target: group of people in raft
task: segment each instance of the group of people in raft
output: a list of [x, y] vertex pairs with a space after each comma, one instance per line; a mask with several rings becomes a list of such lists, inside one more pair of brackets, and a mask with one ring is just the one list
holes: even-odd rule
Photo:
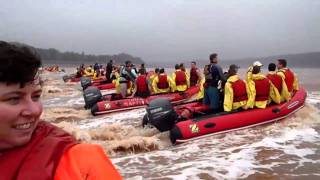
[[268, 64], [268, 74], [262, 74], [262, 63], [258, 61], [254, 62], [248, 69], [245, 80], [242, 80], [238, 74], [239, 65], [231, 64], [228, 71], [224, 73], [221, 67], [218, 63], [218, 55], [216, 53], [209, 55], [210, 63], [204, 67], [203, 74], [197, 67], [196, 62], [191, 62], [190, 72], [187, 72], [183, 63], [175, 65], [175, 70], [170, 76], [166, 73], [164, 68], [156, 68], [154, 72], [147, 72], [143, 63], [138, 71], [130, 61], [119, 67], [114, 66], [112, 59], [108, 64], [106, 70], [106, 78], [116, 84], [116, 88], [120, 98], [137, 96], [142, 97], [146, 97], [152, 94], [156, 94], [174, 92], [185, 92], [189, 87], [197, 85], [201, 87], [196, 99], [203, 99], [203, 103], [210, 106], [210, 108], [213, 112], [230, 111], [239, 109], [258, 108], [265, 108], [268, 104], [273, 103], [279, 104], [285, 101], [289, 101], [294, 91], [298, 91], [298, 82], [297, 77], [293, 71], [287, 67], [287, 61], [284, 59], [278, 59], [277, 65], [273, 63]]
[[[81, 143], [68, 133], [46, 121], [40, 119], [43, 110], [41, 101], [42, 85], [38, 70], [41, 65], [41, 58], [27, 47], [14, 45], [0, 40], [0, 152], [0, 165], [1, 179], [8, 180], [15, 179], [19, 180], [30, 179], [84, 179], [88, 180], [99, 179], [122, 179], [120, 175], [99, 145]], [[261, 74], [261, 62], [256, 62], [248, 69], [246, 80], [241, 80], [237, 74], [238, 66], [234, 65], [230, 66], [227, 76], [222, 73], [222, 69], [218, 64], [217, 54], [211, 54], [210, 59], [210, 65], [206, 66], [204, 71], [203, 96], [204, 103], [209, 104], [214, 111], [219, 108], [220, 94], [219, 88], [225, 81], [224, 90], [224, 108], [228, 111], [233, 109], [254, 107], [263, 108], [270, 102], [278, 103], [289, 100], [293, 92], [298, 89], [297, 79], [293, 72], [286, 67], [286, 61], [282, 59], [278, 60], [278, 69], [276, 73], [274, 64], [269, 65], [269, 72], [267, 76]], [[190, 80], [190, 85], [201, 84], [201, 80], [191, 79], [196, 75], [201, 79], [194, 62], [191, 71], [191, 77], [180, 78], [185, 71], [177, 66], [175, 75], [176, 89], [183, 92], [189, 84], [182, 84], [181, 79]], [[158, 74], [153, 77], [152, 84], [162, 91], [156, 92], [167, 92], [173, 80], [161, 69]], [[130, 70], [131, 65], [127, 62], [125, 71]], [[163, 83], [163, 79], [166, 79], [167, 83]], [[250, 103], [252, 96], [254, 101]], [[140, 75], [144, 73], [139, 70]]]

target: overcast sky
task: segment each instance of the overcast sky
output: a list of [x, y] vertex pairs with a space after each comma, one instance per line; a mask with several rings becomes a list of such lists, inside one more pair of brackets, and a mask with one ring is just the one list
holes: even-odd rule
[[20, 41], [37, 47], [48, 48], [52, 47], [64, 51], [72, 51], [96, 54], [115, 54], [125, 52], [140, 57], [147, 62], [166, 60], [176, 60], [207, 59], [210, 52], [217, 52], [222, 59], [230, 59], [316, 51], [320, 51], [320, 0], [218, 0], [0, 0], [0, 39], [8, 41]]

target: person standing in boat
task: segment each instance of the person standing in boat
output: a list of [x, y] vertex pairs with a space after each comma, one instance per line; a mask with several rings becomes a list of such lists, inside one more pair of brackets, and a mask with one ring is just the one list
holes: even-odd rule
[[266, 108], [267, 104], [271, 102], [271, 100], [276, 103], [280, 103], [281, 96], [274, 86], [266, 76], [261, 73], [261, 67], [264, 65], [260, 64], [256, 64], [252, 69], [252, 74], [250, 78], [247, 83], [249, 88], [250, 93], [249, 98], [247, 104], [248, 107], [253, 108], [255, 107], [260, 108]]
[[152, 83], [152, 86], [154, 94], [156, 94], [165, 93], [174, 92], [174, 83], [172, 79], [166, 74], [164, 68], [161, 68], [159, 71], [159, 75], [155, 77]]
[[111, 78], [110, 80], [111, 74], [113, 70], [114, 65], [113, 64], [113, 60], [112, 59], [107, 63], [105, 76], [107, 81], [110, 82], [111, 82]]
[[179, 64], [176, 64], [175, 67], [175, 72], [172, 73], [172, 79], [175, 84], [175, 91], [182, 92], [186, 91], [189, 87], [190, 85], [189, 78], [186, 72], [181, 70]]
[[288, 90], [285, 82], [283, 78], [283, 77], [276, 73], [276, 64], [272, 63], [271, 62], [268, 66], [268, 71], [267, 77], [275, 87], [279, 94], [280, 94], [281, 98], [281, 102], [287, 101], [289, 100], [291, 95], [290, 94]]
[[190, 86], [194, 86], [200, 84], [201, 78], [201, 74], [199, 70], [196, 65], [196, 63], [194, 60], [192, 63], [191, 61], [190, 77]]
[[52, 179], [56, 180], [67, 179], [80, 180], [85, 179], [89, 180], [100, 179], [121, 179], [121, 177], [100, 146], [92, 144], [81, 144], [71, 135], [59, 128], [47, 122], [40, 119], [43, 109], [40, 97], [42, 92], [41, 80], [37, 71], [41, 63], [41, 58], [26, 47], [16, 46], [3, 41], [0, 41], [0, 123], [0, 179], [4, 180], [47, 179]]
[[239, 66], [233, 64], [229, 66], [228, 74], [228, 78], [224, 88], [224, 111], [228, 111], [227, 112], [241, 108], [243, 109], [247, 109], [247, 102], [249, 98], [247, 97], [250, 95], [250, 91], [248, 86], [246, 82], [240, 79], [240, 78], [237, 73], [238, 73]]
[[[210, 65], [208, 69], [208, 74], [212, 75], [211, 76], [211, 80], [206, 82], [206, 86], [204, 90], [204, 96], [203, 103], [207, 105], [210, 105], [210, 107], [214, 113], [220, 112], [222, 110], [221, 93], [219, 88], [219, 84], [222, 85], [226, 82], [226, 78], [221, 67], [218, 63], [218, 55], [215, 53], [209, 56], [210, 61]], [[208, 80], [210, 79], [205, 79]]]
[[[293, 93], [299, 89], [298, 85], [298, 81], [297, 77], [293, 71], [291, 69], [287, 68], [287, 61], [284, 59], [279, 59], [278, 62], [278, 66], [277, 64], [278, 70], [277, 74], [281, 76], [284, 80], [287, 86], [287, 88], [290, 94], [293, 95]], [[286, 99], [287, 101], [290, 99]], [[291, 96], [290, 97], [291, 99]]]
[[123, 99], [124, 98], [125, 98], [132, 93], [133, 88], [134, 90], [133, 84], [134, 86], [137, 75], [135, 74], [135, 70], [133, 69], [133, 65], [130, 61], [126, 61], [125, 64], [126, 65], [122, 68], [120, 68], [120, 72], [119, 85], [120, 93]]

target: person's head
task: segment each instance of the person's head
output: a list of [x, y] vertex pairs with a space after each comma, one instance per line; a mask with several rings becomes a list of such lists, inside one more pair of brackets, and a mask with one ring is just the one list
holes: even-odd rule
[[30, 141], [33, 132], [38, 123], [42, 110], [42, 105], [40, 101], [41, 92], [40, 78], [39, 80], [38, 69], [41, 65], [41, 59], [32, 51], [25, 47], [12, 45], [6, 42], [0, 41], [0, 120], [0, 151], [24, 145]]
[[276, 69], [276, 64], [272, 63], [271, 62], [268, 66], [268, 71], [275, 71]]
[[191, 68], [196, 68], [196, 63], [197, 62], [193, 61], [191, 63]]
[[278, 66], [277, 64], [278, 69], [286, 68], [287, 66], [287, 61], [284, 59], [278, 59]]
[[139, 70], [139, 74], [144, 75], [146, 74], [146, 70], [142, 68], [140, 69]]
[[155, 68], [155, 73], [159, 74], [157, 73], [159, 73], [159, 68]]
[[145, 66], [145, 64], [143, 62], [141, 65], [141, 68], [144, 68]]
[[253, 66], [252, 73], [253, 74], [257, 74], [261, 72], [261, 67], [263, 66]]
[[126, 61], [125, 64], [126, 67], [132, 66], [130, 65], [132, 64], [131, 61]]
[[113, 63], [113, 60], [112, 59], [108, 62]]
[[212, 53], [214, 54], [210, 54], [209, 59], [210, 59], [210, 63], [218, 63], [218, 54], [216, 53]]
[[159, 71], [160, 75], [162, 73], [165, 73], [165, 69], [163, 68], [162, 67]]
[[180, 69], [180, 65], [178, 64], [175, 65], [175, 70], [176, 70]]
[[239, 66], [234, 64], [233, 64], [229, 66], [228, 75], [231, 76], [236, 75], [238, 72]]

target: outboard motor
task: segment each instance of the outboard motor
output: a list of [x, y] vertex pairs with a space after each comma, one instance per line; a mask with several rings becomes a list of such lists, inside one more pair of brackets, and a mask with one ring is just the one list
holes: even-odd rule
[[143, 126], [148, 124], [149, 123], [155, 127], [161, 132], [170, 130], [174, 125], [178, 117], [177, 113], [174, 110], [171, 103], [168, 99], [163, 98], [159, 98], [151, 101], [146, 109], [147, 113], [143, 119]]
[[81, 85], [83, 89], [84, 90], [92, 84], [91, 79], [90, 77], [81, 77], [80, 79]]
[[100, 91], [97, 87], [90, 87], [86, 89], [85, 89], [83, 94], [85, 103], [85, 107], [83, 108], [87, 109], [91, 108], [93, 105], [99, 101], [103, 100], [103, 97]]

